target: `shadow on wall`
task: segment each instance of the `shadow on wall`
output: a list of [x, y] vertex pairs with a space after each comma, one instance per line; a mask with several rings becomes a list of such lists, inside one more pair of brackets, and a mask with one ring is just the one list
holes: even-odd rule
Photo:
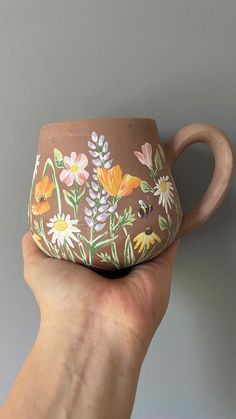
[[[180, 262], [185, 271], [175, 285], [177, 292], [182, 294], [185, 302], [193, 307], [193, 311], [196, 316], [196, 332], [200, 339], [202, 369], [206, 372], [205, 383], [213, 393], [222, 400], [232, 414], [236, 411], [235, 389], [236, 375], [235, 357], [236, 349], [236, 337], [235, 330], [236, 308], [235, 300], [236, 292], [236, 201], [235, 197], [236, 191], [236, 178], [234, 173], [233, 184], [225, 199], [211, 219], [191, 236], [186, 237], [185, 245], [191, 239], [191, 250], [185, 249], [185, 261]], [[202, 196], [210, 181], [214, 168], [214, 159], [205, 145], [198, 143], [187, 149], [176, 163], [173, 173], [184, 212], [192, 208]]]

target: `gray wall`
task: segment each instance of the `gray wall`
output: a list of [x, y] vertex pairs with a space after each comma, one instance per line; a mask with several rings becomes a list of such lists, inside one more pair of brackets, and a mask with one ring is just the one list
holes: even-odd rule
[[[216, 124], [226, 132], [236, 147], [236, 78], [235, 34], [236, 4], [234, 0], [161, 0], [118, 0], [56, 0], [0, 0], [0, 132], [1, 152], [0, 175], [1, 271], [0, 294], [0, 402], [3, 402], [35, 338], [39, 322], [38, 310], [32, 295], [23, 280], [20, 240], [27, 227], [27, 203], [40, 126], [48, 122], [100, 116], [150, 116], [157, 120], [163, 140], [185, 124], [200, 121]], [[235, 329], [236, 310], [235, 305], [236, 284], [235, 277], [235, 197], [235, 183], [224, 203], [207, 225], [183, 240], [175, 265], [171, 301], [167, 315], [153, 340], [142, 370], [132, 419], [234, 419], [236, 410]], [[195, 203], [207, 186], [213, 169], [212, 157], [205, 147], [196, 145], [187, 151], [177, 164], [174, 173], [185, 210]]]

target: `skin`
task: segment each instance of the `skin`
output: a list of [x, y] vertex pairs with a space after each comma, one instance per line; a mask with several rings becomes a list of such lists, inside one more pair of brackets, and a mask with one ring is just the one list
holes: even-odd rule
[[33, 241], [29, 232], [24, 235], [22, 242], [24, 262], [24, 277], [31, 289], [39, 306], [41, 319], [37, 338], [0, 412], [0, 419], [123, 419], [130, 418], [134, 402], [141, 367], [152, 338], [166, 311], [169, 302], [172, 266], [177, 250], [179, 242], [173, 244], [159, 256], [151, 261], [135, 267], [124, 277], [112, 280], [99, 275], [85, 267], [66, 261], [48, 258], [38, 248]]

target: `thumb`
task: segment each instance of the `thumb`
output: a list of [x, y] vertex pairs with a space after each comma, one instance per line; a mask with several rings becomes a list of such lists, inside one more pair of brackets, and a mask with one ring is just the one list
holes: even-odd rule
[[180, 243], [180, 239], [173, 243], [163, 252], [157, 257], [153, 260], [155, 261], [159, 264], [163, 264], [168, 266], [171, 268], [172, 268]]
[[43, 259], [47, 256], [43, 254], [43, 253], [35, 243], [32, 237], [32, 233], [28, 230], [24, 235], [22, 239], [22, 248], [24, 263], [26, 265], [32, 264], [40, 259]]

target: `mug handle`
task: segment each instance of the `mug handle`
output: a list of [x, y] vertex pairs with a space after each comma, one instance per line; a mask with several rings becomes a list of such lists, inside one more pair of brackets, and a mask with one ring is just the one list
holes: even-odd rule
[[206, 143], [213, 153], [215, 161], [215, 166], [213, 176], [209, 186], [199, 203], [191, 210], [183, 215], [181, 226], [174, 240], [176, 240], [193, 230], [197, 228], [208, 220], [213, 213], [220, 204], [229, 188], [234, 170], [234, 154], [227, 136], [219, 129], [212, 125], [201, 123], [197, 123], [186, 126], [181, 129], [170, 138], [164, 146], [164, 150], [168, 167], [171, 170], [175, 162], [182, 152], [190, 145], [197, 142]]

